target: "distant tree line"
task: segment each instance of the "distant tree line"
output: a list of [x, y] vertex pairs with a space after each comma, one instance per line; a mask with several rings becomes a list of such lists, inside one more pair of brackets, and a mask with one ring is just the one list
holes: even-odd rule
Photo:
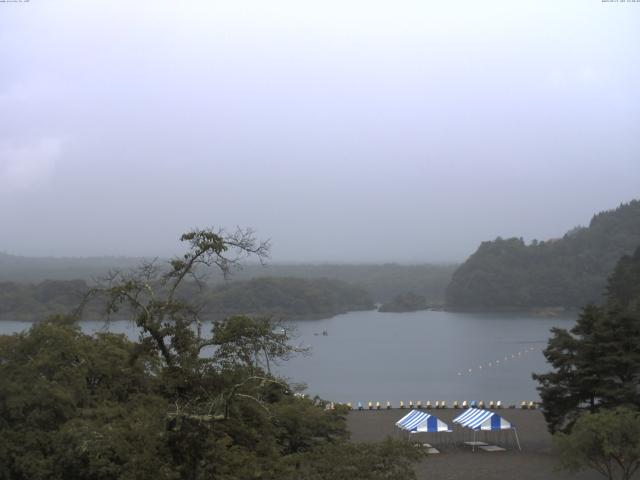
[[392, 300], [396, 295], [412, 292], [425, 296], [430, 303], [443, 303], [446, 289], [458, 264], [419, 264], [411, 265], [392, 263], [379, 264], [269, 264], [261, 270], [257, 267], [248, 266], [236, 274], [235, 278], [239, 280], [249, 279], [257, 276], [292, 277], [311, 279], [327, 278], [340, 280], [361, 288], [368, 292], [375, 302], [382, 303]]
[[[216, 285], [212, 287], [205, 285], [201, 291], [194, 282], [184, 282], [177, 293], [181, 298], [197, 304], [205, 318], [218, 319], [233, 315], [271, 315], [278, 318], [301, 319], [324, 318], [349, 311], [374, 309], [374, 304], [368, 293], [362, 289], [342, 281], [325, 279], [273, 278], [258, 278], [247, 281], [234, 281]], [[72, 312], [91, 288], [84, 280], [62, 281], [48, 280], [35, 285], [27, 285], [10, 282], [0, 282], [0, 319], [11, 320], [29, 320], [40, 319], [52, 314]], [[102, 313], [92, 304], [86, 307], [85, 317], [101, 318]], [[125, 309], [113, 318], [125, 317], [128, 313]]]
[[[380, 303], [387, 302], [397, 295], [412, 291], [426, 296], [429, 302], [438, 303], [444, 302], [446, 288], [457, 265], [425, 264], [408, 265], [391, 263], [379, 264], [289, 264], [271, 262], [265, 265], [250, 262], [234, 274], [234, 280], [243, 281], [264, 277], [291, 277], [305, 279], [331, 279], [343, 281], [367, 291], [374, 301]], [[28, 258], [0, 253], [0, 282], [10, 282], [26, 284], [37, 284], [47, 280], [70, 280], [81, 279], [89, 282], [93, 279], [105, 276], [111, 269], [129, 269], [145, 259], [139, 258], [111, 257], [76, 258]], [[220, 272], [214, 269], [209, 269], [208, 283], [212, 285], [223, 284], [225, 280]]]
[[449, 309], [467, 310], [526, 309], [540, 307], [561, 307], [578, 308], [588, 303], [600, 303], [609, 276], [620, 257], [631, 254], [640, 243], [640, 201], [634, 200], [615, 209], [595, 215], [587, 228], [575, 228], [558, 240], [534, 241], [527, 245], [522, 238], [499, 239], [482, 243], [478, 249], [454, 274], [446, 292], [446, 304]]
[[269, 315], [282, 318], [301, 318], [305, 319], [325, 317], [356, 310], [371, 310], [375, 307], [370, 295], [363, 289], [339, 280], [325, 279], [304, 279], [287, 277], [279, 278], [264, 277], [245, 281], [231, 282], [213, 287], [204, 294], [204, 312], [214, 317], [224, 317], [237, 314], [256, 314]]
[[24, 284], [12, 282], [0, 282], [0, 320], [30, 320], [43, 319], [50, 315], [68, 312], [76, 307], [90, 288], [84, 280], [47, 280], [35, 285]]
[[413, 292], [410, 292], [405, 294], [399, 294], [390, 301], [385, 303], [378, 308], [379, 312], [410, 312], [428, 309], [426, 297], [418, 295]]

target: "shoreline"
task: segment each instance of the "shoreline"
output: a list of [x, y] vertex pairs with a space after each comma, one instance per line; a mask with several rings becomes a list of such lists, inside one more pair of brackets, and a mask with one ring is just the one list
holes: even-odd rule
[[[529, 308], [515, 307], [509, 307], [485, 309], [450, 308], [446, 306], [434, 307], [430, 306], [416, 310], [392, 311], [382, 311], [375, 307], [350, 310], [341, 310], [330, 313], [319, 313], [303, 315], [279, 314], [272, 313], [267, 315], [291, 322], [312, 322], [320, 320], [325, 320], [352, 313], [365, 312], [375, 312], [383, 314], [409, 314], [421, 312], [441, 312], [465, 314], [494, 314], [498, 315], [511, 314], [517, 314], [526, 315], [538, 318], [565, 318], [577, 316], [580, 312], [580, 308], [568, 307], [533, 307]], [[59, 314], [67, 314], [70, 312], [49, 312], [34, 316], [21, 314], [14, 315], [3, 313], [0, 317], [0, 322], [13, 322], [36, 323], [43, 320], [48, 316]], [[235, 313], [213, 314], [205, 315], [205, 321], [219, 320], [231, 316], [241, 314]], [[124, 315], [112, 319], [112, 321], [126, 321], [131, 319]], [[78, 321], [98, 321], [103, 319], [89, 318], [84, 318]], [[241, 315], [257, 316], [266, 314], [247, 313]]]

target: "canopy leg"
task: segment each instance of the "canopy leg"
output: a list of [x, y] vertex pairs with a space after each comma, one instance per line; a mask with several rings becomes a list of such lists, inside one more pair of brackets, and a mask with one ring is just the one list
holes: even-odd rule
[[517, 442], [518, 448], [521, 452], [522, 451], [518, 437], [517, 433], [517, 429], [515, 427], [514, 430], [514, 434]]

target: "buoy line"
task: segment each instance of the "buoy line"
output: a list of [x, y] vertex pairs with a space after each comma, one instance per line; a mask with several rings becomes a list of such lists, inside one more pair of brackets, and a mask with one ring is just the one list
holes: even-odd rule
[[[477, 369], [478, 371], [485, 370], [488, 368], [496, 367], [506, 363], [511, 359], [521, 358], [528, 353], [534, 351], [535, 347], [531, 346], [526, 348], [523, 350], [510, 354], [503, 356], [502, 364], [500, 359], [496, 359], [495, 361], [489, 361], [486, 363], [482, 363], [478, 364]], [[473, 368], [468, 368], [465, 373], [470, 377], [473, 373]], [[457, 376], [464, 376], [463, 370], [457, 372]]]

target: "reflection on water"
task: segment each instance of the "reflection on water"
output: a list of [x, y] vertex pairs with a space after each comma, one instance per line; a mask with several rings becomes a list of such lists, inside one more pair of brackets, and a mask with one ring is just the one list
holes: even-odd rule
[[[308, 383], [308, 394], [342, 402], [373, 401], [386, 402], [440, 400], [501, 400], [504, 404], [537, 399], [536, 385], [531, 378], [531, 372], [543, 372], [549, 370], [541, 351], [546, 344], [551, 326], [571, 328], [575, 318], [537, 318], [526, 314], [486, 313], [478, 314], [445, 312], [383, 313], [369, 311], [350, 313], [322, 320], [296, 322], [299, 342], [311, 347], [311, 355], [298, 357], [279, 366], [278, 372], [292, 381]], [[113, 322], [108, 326], [111, 332], [125, 333], [132, 339], [137, 338], [137, 329], [129, 322]], [[22, 322], [0, 322], [0, 333], [9, 333], [28, 328], [29, 324]], [[104, 322], [86, 321], [81, 323], [83, 331], [91, 333], [105, 329]]]

